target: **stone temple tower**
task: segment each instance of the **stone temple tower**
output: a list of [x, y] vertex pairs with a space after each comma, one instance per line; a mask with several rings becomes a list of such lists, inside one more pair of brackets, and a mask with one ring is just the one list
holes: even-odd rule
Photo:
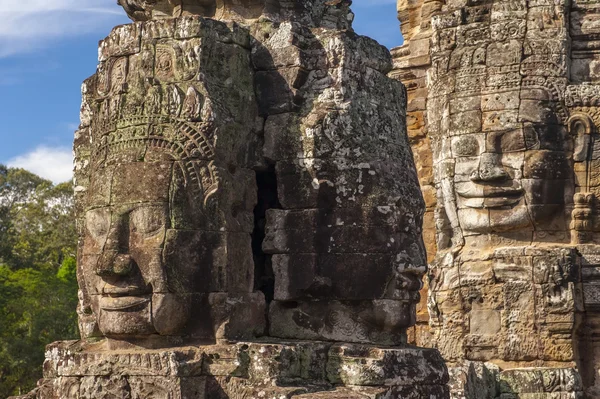
[[372, 40], [352, 33], [349, 1], [302, 0], [292, 1], [120, 0], [133, 23], [115, 28], [100, 45], [98, 71], [84, 83], [80, 127], [75, 138], [77, 215], [80, 240], [78, 258], [80, 341], [55, 343], [48, 347], [44, 381], [26, 398], [163, 398], [178, 399], [307, 398], [338, 399], [388, 398], [447, 399], [448, 372], [437, 350], [408, 346], [406, 331], [414, 325], [421, 281], [427, 266], [421, 232], [424, 206], [405, 126], [406, 90], [401, 83], [386, 76], [393, 66], [389, 51]]
[[599, 309], [600, 197], [598, 128], [600, 121], [600, 4], [596, 1], [499, 0], [485, 1], [459, 0], [416, 0], [397, 3], [405, 45], [393, 50], [394, 68], [391, 75], [405, 83], [408, 91], [407, 126], [426, 203], [425, 242], [432, 266], [417, 314], [417, 325], [411, 332], [411, 340], [420, 345], [439, 348], [450, 369], [453, 397], [483, 398], [512, 397], [560, 398], [600, 397]]

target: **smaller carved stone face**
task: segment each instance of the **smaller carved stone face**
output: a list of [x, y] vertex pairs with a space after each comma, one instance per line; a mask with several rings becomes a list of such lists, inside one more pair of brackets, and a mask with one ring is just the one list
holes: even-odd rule
[[[100, 168], [93, 173], [89, 205], [85, 215], [85, 229], [81, 258], [83, 277], [100, 330], [105, 336], [123, 336], [156, 334], [169, 335], [178, 333], [188, 321], [192, 293], [197, 289], [194, 285], [195, 273], [199, 268], [197, 264], [187, 264], [184, 257], [177, 257], [175, 262], [168, 250], [178, 238], [177, 232], [173, 229], [171, 219], [185, 206], [171, 201], [171, 193], [179, 189], [173, 176], [173, 162], [130, 162]], [[190, 263], [198, 261], [200, 255], [191, 253], [188, 258]]]
[[450, 138], [449, 145], [455, 164], [454, 183], [459, 222], [463, 232], [490, 233], [532, 228], [548, 221], [548, 217], [560, 214], [564, 204], [567, 168], [566, 155], [563, 151], [553, 151], [548, 143], [563, 134], [555, 131], [559, 127], [526, 124], [522, 127], [509, 130], [458, 135]]

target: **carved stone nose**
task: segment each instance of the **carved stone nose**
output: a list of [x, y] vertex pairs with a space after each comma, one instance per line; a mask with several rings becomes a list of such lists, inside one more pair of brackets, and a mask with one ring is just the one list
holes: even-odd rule
[[506, 180], [509, 176], [508, 174], [500, 162], [499, 155], [497, 154], [482, 154], [480, 160], [478, 169], [473, 172], [470, 177], [472, 181], [484, 181], [488, 182], [493, 181], [501, 181]]
[[132, 269], [132, 259], [130, 255], [126, 254], [120, 254], [115, 257], [112, 267], [113, 274], [120, 275], [126, 275], [130, 273]]
[[115, 276], [124, 276], [129, 274], [133, 268], [133, 260], [129, 254], [120, 254], [113, 251], [105, 251], [98, 263], [98, 266], [95, 273], [102, 277]]
[[128, 215], [121, 215], [123, 216], [112, 222], [114, 223], [105, 243], [104, 250], [98, 263], [96, 273], [101, 276], [121, 276], [128, 275], [131, 271], [133, 267], [133, 261], [129, 253], [129, 230]]

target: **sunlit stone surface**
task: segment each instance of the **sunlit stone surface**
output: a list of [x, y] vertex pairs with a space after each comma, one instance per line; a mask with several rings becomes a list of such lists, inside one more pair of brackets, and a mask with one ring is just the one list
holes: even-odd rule
[[427, 208], [424, 218], [425, 244], [432, 264], [421, 304], [417, 308], [417, 326], [409, 331], [410, 341], [422, 346], [438, 348], [450, 367], [452, 395], [457, 398], [570, 397], [599, 397], [600, 391], [598, 345], [598, 273], [600, 248], [597, 198], [599, 194], [597, 128], [599, 124], [600, 73], [598, 52], [599, 16], [598, 1], [521, 1], [503, 0], [480, 3], [455, 1], [399, 1], [398, 10], [406, 43], [394, 51], [394, 69], [390, 75], [401, 80], [408, 88], [407, 127]]

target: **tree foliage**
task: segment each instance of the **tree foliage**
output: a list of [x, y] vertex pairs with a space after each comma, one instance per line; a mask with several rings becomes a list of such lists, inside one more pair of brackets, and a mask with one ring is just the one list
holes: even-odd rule
[[76, 338], [78, 334], [75, 309], [77, 302], [77, 285], [75, 273], [76, 236], [72, 189], [71, 182], [56, 185], [25, 170], [0, 165], [0, 398], [30, 390], [41, 376], [45, 345], [56, 340]]

